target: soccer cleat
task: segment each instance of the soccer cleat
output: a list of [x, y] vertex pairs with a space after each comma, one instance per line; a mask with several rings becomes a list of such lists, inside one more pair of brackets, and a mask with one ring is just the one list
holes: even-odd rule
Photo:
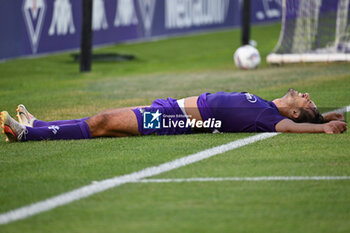
[[19, 123], [21, 124], [29, 127], [33, 127], [33, 124], [36, 119], [33, 115], [29, 113], [23, 104], [19, 104], [21, 105], [18, 105], [16, 110], [17, 114], [17, 116], [16, 114]]
[[4, 111], [0, 113], [1, 127], [3, 129], [2, 132], [3, 133], [6, 135], [6, 142], [11, 142], [22, 141], [23, 138], [28, 132], [25, 126], [20, 124], [16, 121], [5, 111]]

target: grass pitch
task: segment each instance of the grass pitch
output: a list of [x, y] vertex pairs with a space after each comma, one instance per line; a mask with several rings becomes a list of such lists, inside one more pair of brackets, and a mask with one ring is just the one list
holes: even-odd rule
[[[309, 92], [320, 109], [324, 111], [350, 105], [350, 65], [345, 63], [296, 65], [269, 67], [263, 62], [259, 69], [250, 71], [237, 71], [232, 62], [232, 54], [239, 44], [239, 32], [233, 30], [145, 43], [119, 45], [97, 50], [96, 53], [113, 52], [133, 54], [137, 57], [136, 61], [120, 63], [94, 63], [92, 74], [78, 74], [78, 66], [68, 54], [32, 59], [18, 59], [1, 64], [0, 107], [14, 116], [17, 104], [22, 103], [39, 119], [50, 120], [79, 118], [92, 115], [104, 109], [149, 104], [156, 98], [193, 96], [208, 91], [248, 91], [269, 100], [280, 97], [290, 87]], [[130, 183], [32, 217], [0, 226], [0, 232], [220, 232], [350, 232], [350, 180], [332, 181], [286, 181], [236, 182], [232, 181], [179, 183]], [[0, 214], [86, 185], [92, 182], [126, 174], [176, 159], [209, 148], [253, 135], [242, 133], [238, 134], [209, 134], [113, 138], [73, 141], [49, 141], [8, 144], [4, 143], [4, 136], [0, 136]], [[231, 177], [287, 176], [350, 176], [350, 136], [347, 132], [341, 135], [305, 134], [282, 134], [152, 178]], [[262, 57], [272, 50], [278, 38], [279, 25], [253, 27], [253, 38], [258, 41]]]

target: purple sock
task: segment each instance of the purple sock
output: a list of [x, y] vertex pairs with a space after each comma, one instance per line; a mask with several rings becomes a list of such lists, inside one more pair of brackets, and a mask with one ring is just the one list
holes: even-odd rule
[[85, 121], [81, 121], [81, 122], [75, 124], [65, 125], [57, 126], [59, 125], [52, 125], [44, 127], [39, 127], [35, 128], [27, 127], [28, 133], [24, 136], [23, 141], [47, 140], [49, 139], [52, 140], [62, 140], [83, 139], [87, 139], [91, 138], [91, 134], [88, 125]]
[[86, 118], [71, 120], [66, 120], [54, 121], [48, 122], [37, 120], [36, 119], [33, 123], [33, 127], [41, 127], [55, 125], [59, 126], [63, 125], [67, 125], [79, 123], [88, 119], [89, 119], [88, 117]]

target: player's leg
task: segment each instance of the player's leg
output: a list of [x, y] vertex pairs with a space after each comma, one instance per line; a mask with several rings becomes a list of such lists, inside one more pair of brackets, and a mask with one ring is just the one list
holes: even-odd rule
[[67, 120], [53, 121], [47, 122], [39, 120], [35, 117], [26, 109], [24, 105], [20, 104], [16, 109], [18, 122], [23, 125], [30, 127], [47, 127], [52, 125], [61, 126], [59, 125], [74, 124], [79, 123], [88, 119], [88, 118], [77, 119], [71, 120]]
[[[48, 122], [39, 120], [32, 115], [25, 107], [24, 105], [20, 104], [16, 109], [18, 121], [20, 123], [23, 125], [31, 127], [42, 127], [54, 125], [59, 126], [69, 124], [74, 124], [79, 123], [88, 119], [90, 118], [86, 118], [69, 120], [65, 120], [53, 121]], [[147, 106], [141, 106], [139, 107], [127, 107], [123, 108], [106, 110], [100, 113], [100, 114], [105, 113], [115, 113], [124, 110], [145, 107]]]
[[138, 130], [138, 122], [134, 112], [129, 109], [121, 109], [108, 113], [104, 112], [90, 118], [86, 121], [82, 121], [74, 124], [68, 124], [59, 126], [55, 125], [34, 128], [22, 125], [17, 122], [5, 111], [1, 113], [1, 126], [5, 135], [7, 140], [12, 142], [17, 141], [49, 140], [61, 140], [84, 139], [88, 139], [94, 137], [118, 137], [138, 135], [140, 134]]
[[6, 111], [2, 111], [0, 119], [1, 119], [1, 126], [3, 129], [2, 133], [6, 134], [6, 141], [14, 142], [19, 141], [26, 141], [49, 140], [59, 140], [86, 139], [91, 138], [90, 130], [86, 122], [84, 121], [78, 123], [59, 126], [55, 125], [40, 127], [35, 128], [23, 125], [14, 120]]
[[138, 122], [135, 114], [131, 108], [124, 108], [122, 109], [116, 109], [109, 111], [105, 111], [98, 114], [88, 119], [87, 123], [90, 129], [91, 135], [93, 137], [122, 137], [129, 136], [140, 135], [138, 126]]
[[135, 115], [133, 111], [129, 109], [119, 109], [112, 112], [104, 112], [91, 117], [87, 120], [72, 124], [58, 125], [53, 125], [42, 127], [30, 128], [32, 127], [26, 127], [26, 131], [25, 135], [21, 141], [44, 140], [63, 140], [82, 139], [86, 139], [98, 137], [123, 137], [128, 136], [139, 135], [138, 127], [138, 123]]
[[10, 142], [21, 141], [24, 137], [27, 132], [25, 126], [20, 124], [16, 121], [5, 111], [4, 111], [0, 113], [0, 117], [2, 132], [6, 137], [6, 142]]

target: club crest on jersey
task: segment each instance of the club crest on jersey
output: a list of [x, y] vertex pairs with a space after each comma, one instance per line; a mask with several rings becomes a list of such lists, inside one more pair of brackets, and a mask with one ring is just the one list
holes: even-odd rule
[[247, 100], [251, 103], [256, 103], [257, 101], [257, 100], [256, 96], [253, 95], [249, 93], [245, 93], [246, 97]]
[[43, 25], [45, 14], [46, 8], [46, 4], [45, 0], [24, 0], [22, 9], [26, 26], [27, 27], [28, 35], [30, 39], [32, 50], [33, 53], [37, 53], [41, 32]]

